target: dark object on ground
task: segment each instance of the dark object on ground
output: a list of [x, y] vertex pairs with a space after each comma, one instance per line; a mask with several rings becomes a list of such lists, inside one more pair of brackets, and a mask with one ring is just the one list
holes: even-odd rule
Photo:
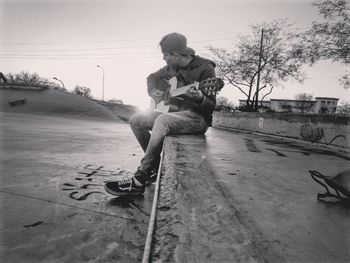
[[44, 223], [43, 221], [39, 221], [37, 222], [36, 222], [32, 224], [28, 225], [24, 225], [23, 227], [35, 227]]
[[[325, 187], [326, 191], [327, 192], [323, 194], [319, 193], [318, 192], [317, 199], [324, 202], [324, 198], [330, 197], [334, 197], [342, 201], [350, 202], [350, 169], [347, 169], [343, 171], [334, 176], [326, 176], [316, 171], [312, 171], [310, 170], [311, 177], [318, 183]], [[330, 192], [328, 187], [327, 186], [331, 187], [335, 192], [337, 194], [334, 194]], [[325, 182], [320, 182], [322, 181], [319, 179], [321, 179]]]
[[26, 99], [20, 99], [22, 100], [18, 100], [9, 102], [10, 105], [13, 106], [17, 105], [18, 104], [25, 104], [26, 103]]

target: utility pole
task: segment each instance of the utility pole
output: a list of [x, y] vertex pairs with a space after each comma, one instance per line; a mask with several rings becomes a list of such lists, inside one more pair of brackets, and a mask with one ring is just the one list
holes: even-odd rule
[[259, 94], [260, 78], [261, 64], [263, 54], [263, 37], [264, 31], [262, 28], [261, 33], [260, 49], [259, 54], [258, 71], [257, 79], [257, 83], [255, 97], [255, 110], [259, 109], [258, 108]]
[[102, 83], [102, 101], [104, 101], [104, 80], [105, 76], [104, 69], [102, 66], [98, 65], [96, 66], [102, 69], [103, 76]]

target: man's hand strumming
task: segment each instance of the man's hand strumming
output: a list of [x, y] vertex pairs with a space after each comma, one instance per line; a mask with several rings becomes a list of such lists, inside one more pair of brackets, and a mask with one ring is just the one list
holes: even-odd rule
[[198, 90], [194, 87], [191, 87], [186, 93], [187, 96], [192, 99], [197, 103], [199, 104], [203, 101], [203, 97], [204, 97], [201, 91], [202, 90]]
[[162, 100], [164, 92], [159, 90], [154, 90], [151, 95], [151, 96], [157, 104]]

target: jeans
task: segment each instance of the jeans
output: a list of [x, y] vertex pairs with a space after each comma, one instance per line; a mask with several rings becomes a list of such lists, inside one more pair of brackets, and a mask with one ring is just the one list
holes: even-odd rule
[[190, 110], [181, 111], [179, 112], [163, 113], [149, 109], [144, 112], [134, 114], [129, 121], [132, 130], [145, 153], [144, 157], [141, 160], [141, 164], [138, 169], [147, 174], [149, 174], [150, 170], [154, 168], [158, 168], [164, 139], [166, 135], [185, 134], [204, 134], [208, 128], [208, 126], [204, 118], [199, 114]]

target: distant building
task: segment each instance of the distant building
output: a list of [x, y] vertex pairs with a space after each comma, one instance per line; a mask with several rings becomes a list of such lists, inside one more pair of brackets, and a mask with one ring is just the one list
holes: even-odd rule
[[[301, 113], [322, 114], [326, 114], [335, 113], [337, 108], [338, 98], [324, 97], [315, 97], [315, 100], [309, 101], [294, 100], [282, 99], [272, 99], [269, 101], [263, 101], [262, 107], [268, 108], [275, 112], [286, 112]], [[239, 100], [239, 107], [246, 106], [246, 100]]]
[[315, 97], [315, 99], [317, 102], [316, 107], [316, 111], [319, 113], [335, 113], [337, 108], [338, 98], [324, 97]]
[[303, 101], [297, 100], [277, 99], [271, 99], [271, 107], [270, 105], [271, 110], [275, 111], [276, 112], [285, 112], [304, 113], [318, 113], [315, 109], [316, 101]]
[[[240, 99], [239, 102], [239, 106], [241, 107], [246, 106], [246, 100]], [[271, 102], [269, 101], [263, 101], [263, 102], [262, 106], [265, 107], [270, 108], [270, 106]], [[261, 106], [261, 104], [259, 101], [259, 106]]]

